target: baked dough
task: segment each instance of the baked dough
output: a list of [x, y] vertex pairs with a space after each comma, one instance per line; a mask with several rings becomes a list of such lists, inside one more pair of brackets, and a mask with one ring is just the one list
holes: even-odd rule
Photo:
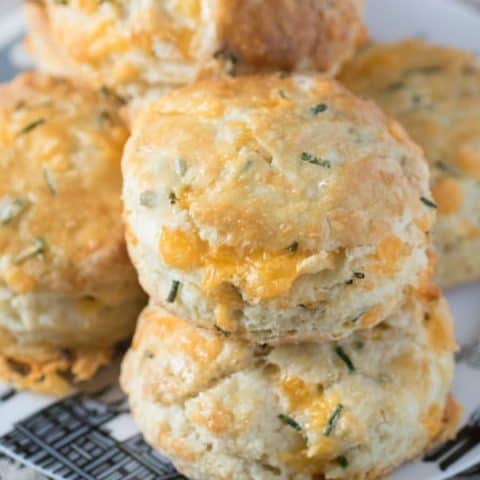
[[117, 114], [119, 104], [109, 96], [86, 90], [68, 81], [33, 73], [26, 73], [0, 88], [0, 377], [19, 386], [42, 390], [62, 390], [66, 384], [59, 373], [69, 371], [78, 379], [85, 379], [110, 358], [115, 344], [129, 337], [133, 331], [137, 315], [144, 304], [144, 296], [126, 251], [121, 214], [121, 153], [129, 132]]
[[366, 37], [363, 21], [363, 0], [223, 0], [118, 0], [114, 2], [71, 0], [64, 2], [45, 0], [44, 5], [31, 2], [27, 3], [27, 18], [30, 31], [28, 41], [29, 48], [39, 67], [47, 71], [81, 78], [98, 89], [102, 84], [128, 99], [151, 95], [156, 95], [206, 76], [229, 75], [283, 70], [288, 71], [317, 71], [333, 73], [364, 41]]
[[336, 83], [313, 76], [294, 76], [287, 78], [275, 75], [207, 81], [174, 91], [149, 106], [133, 120], [133, 134], [128, 143], [123, 160], [125, 217], [129, 250], [142, 284], [154, 303], [164, 304], [169, 311], [204, 327], [215, 328], [258, 342], [325, 340], [346, 336], [356, 329], [370, 327], [382, 320], [402, 302], [407, 292], [423, 288], [430, 273], [428, 233], [434, 220], [427, 165], [421, 152], [397, 123], [387, 118], [372, 103], [358, 99]]
[[433, 240], [439, 258], [437, 274], [437, 280], [444, 288], [480, 278], [480, 65], [473, 55], [465, 51], [434, 45], [418, 40], [408, 40], [398, 43], [372, 46], [347, 65], [340, 76], [340, 80], [355, 92], [372, 99], [390, 115], [397, 119], [419, 145], [423, 147], [431, 169], [433, 198], [438, 208], [438, 219], [433, 231]]
[[445, 302], [436, 294], [427, 299], [409, 298], [406, 303], [379, 326], [358, 332], [338, 343], [267, 346], [257, 346], [226, 338], [220, 334], [195, 327], [188, 322], [171, 316], [159, 306], [150, 306], [142, 313], [133, 344], [123, 363], [121, 383], [128, 395], [133, 414], [147, 441], [170, 458], [182, 473], [197, 480], [256, 480], [373, 479], [380, 478], [402, 462], [418, 456], [433, 443], [452, 435], [459, 418], [459, 409], [449, 397], [454, 364], [452, 352], [455, 347], [451, 318]]

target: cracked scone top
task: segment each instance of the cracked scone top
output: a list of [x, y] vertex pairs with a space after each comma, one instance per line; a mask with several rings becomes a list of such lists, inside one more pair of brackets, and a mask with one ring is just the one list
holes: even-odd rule
[[401, 123], [416, 142], [423, 147], [432, 172], [432, 188], [434, 201], [438, 207], [437, 221], [433, 230], [433, 241], [439, 258], [437, 279], [442, 286], [449, 286], [480, 278], [480, 64], [472, 53], [436, 45], [417, 40], [410, 40], [392, 44], [378, 45], [366, 50], [345, 67], [340, 79], [356, 93], [365, 95], [377, 102], [382, 109]]
[[57, 73], [81, 78], [97, 88], [104, 84], [124, 97], [133, 98], [152, 92], [160, 92], [189, 83], [203, 76], [222, 75], [239, 75], [247, 73], [284, 70], [291, 71], [336, 71], [343, 62], [351, 56], [366, 37], [363, 22], [363, 0], [260, 0], [118, 0], [111, 2], [92, 0], [72, 0], [61, 2], [54, 0], [27, 3], [30, 50], [41, 68]]
[[133, 119], [133, 134], [126, 146], [123, 160], [125, 217], [129, 250], [143, 286], [155, 303], [164, 303], [167, 309], [201, 326], [215, 328], [256, 341], [278, 341], [341, 338], [356, 329], [374, 326], [401, 303], [407, 291], [423, 287], [429, 268], [428, 250], [430, 230], [434, 216], [428, 183], [428, 170], [420, 149], [411, 142], [398, 124], [388, 119], [371, 103], [358, 99], [334, 82], [308, 76], [270, 76], [206, 81], [168, 94]]
[[459, 419], [459, 409], [449, 397], [454, 365], [452, 353], [455, 347], [451, 318], [445, 301], [434, 294], [427, 300], [411, 298], [383, 323], [371, 329], [360, 331], [337, 343], [308, 343], [299, 345], [259, 346], [227, 338], [220, 333], [199, 328], [169, 314], [160, 306], [150, 306], [142, 313], [132, 347], [124, 360], [121, 383], [128, 395], [133, 414], [147, 441], [170, 458], [181, 472], [198, 480], [265, 480], [366, 479], [380, 478], [402, 462], [418, 456], [433, 443], [451, 435]]
[[19, 75], [12, 83], [0, 87], [0, 378], [25, 387], [48, 391], [57, 391], [65, 385], [59, 373], [70, 371], [78, 380], [90, 376], [98, 366], [107, 361], [114, 344], [128, 337], [132, 333], [138, 313], [143, 306], [144, 298], [126, 251], [121, 214], [121, 155], [128, 133], [117, 112], [118, 104], [109, 97], [81, 88], [67, 81], [33, 73]]

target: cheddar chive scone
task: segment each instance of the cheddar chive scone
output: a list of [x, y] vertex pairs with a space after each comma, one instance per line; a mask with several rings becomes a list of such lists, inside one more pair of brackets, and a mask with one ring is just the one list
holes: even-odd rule
[[89, 0], [44, 0], [27, 4], [27, 18], [30, 28], [28, 45], [40, 68], [52, 72], [81, 78], [98, 89], [102, 84], [128, 99], [160, 92], [189, 83], [205, 76], [230, 75], [281, 70], [335, 72], [344, 61], [352, 56], [356, 49], [366, 38], [363, 22], [364, 0], [307, 0], [299, 2], [295, 0], [127, 0], [105, 1]]
[[346, 66], [340, 77], [341, 81], [356, 93], [366, 96], [376, 101], [380, 107], [399, 121], [418, 144], [423, 147], [432, 172], [433, 199], [438, 211], [437, 222], [433, 230], [433, 240], [439, 257], [437, 279], [442, 286], [450, 286], [480, 278], [480, 64], [471, 53], [430, 44], [417, 40], [409, 40], [394, 44], [378, 45], [366, 50]]
[[370, 327], [384, 319], [412, 290], [424, 288], [430, 271], [428, 234], [434, 218], [427, 165], [419, 148], [407, 137], [402, 128], [369, 102], [358, 99], [334, 82], [308, 76], [282, 77], [278, 75], [207, 81], [172, 92], [147, 108], [133, 122], [133, 134], [128, 143], [123, 158], [125, 217], [129, 250], [142, 284], [154, 303], [164, 304], [168, 310], [200, 325], [259, 342], [325, 340], [343, 337], [358, 329]]
[[127, 254], [121, 217], [121, 155], [128, 133], [117, 113], [118, 104], [109, 97], [81, 88], [70, 82], [34, 73], [18, 76], [11, 84], [0, 86], [0, 379], [16, 386], [57, 393], [65, 389], [64, 373], [71, 374], [74, 379], [81, 380], [90, 377], [98, 367], [109, 360], [115, 344], [131, 335], [138, 314], [144, 304], [144, 297]]
[[444, 299], [433, 297], [429, 300], [410, 299], [380, 326], [358, 332], [338, 343], [267, 346], [257, 346], [228, 338], [219, 333], [198, 328], [183, 320], [170, 315], [159, 306], [150, 306], [142, 313], [132, 347], [123, 362], [121, 383], [128, 395], [133, 414], [147, 441], [169, 457], [181, 472], [197, 480], [258, 480], [373, 479], [380, 478], [402, 462], [417, 456], [434, 443], [453, 434], [459, 418], [459, 409], [449, 396], [454, 366], [452, 353], [455, 347], [451, 318]]

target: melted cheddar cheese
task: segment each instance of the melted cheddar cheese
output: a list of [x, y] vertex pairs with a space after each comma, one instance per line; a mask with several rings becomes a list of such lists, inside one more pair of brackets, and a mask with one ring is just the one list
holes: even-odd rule
[[159, 250], [164, 262], [169, 266], [183, 270], [190, 270], [202, 267], [204, 269], [203, 288], [208, 292], [213, 292], [224, 283], [232, 283], [241, 289], [247, 297], [265, 300], [286, 295], [289, 291], [294, 281], [301, 273], [299, 265], [308, 255], [303, 252], [291, 252], [287, 249], [280, 252], [269, 252], [259, 250], [240, 254], [233, 247], [221, 247], [215, 250], [210, 250], [207, 242], [203, 241], [196, 233], [163, 228], [159, 242]]
[[[280, 384], [281, 391], [287, 398], [290, 411], [306, 419], [302, 422], [306, 432], [324, 432], [332, 415], [339, 403], [339, 397], [335, 394], [326, 394], [315, 385], [306, 383], [298, 377], [293, 376], [283, 379]], [[315, 442], [307, 445], [304, 449], [293, 453], [283, 454], [283, 458], [291, 467], [301, 471], [311, 471], [338, 456], [340, 448], [339, 440], [333, 436], [321, 435], [315, 437]]]

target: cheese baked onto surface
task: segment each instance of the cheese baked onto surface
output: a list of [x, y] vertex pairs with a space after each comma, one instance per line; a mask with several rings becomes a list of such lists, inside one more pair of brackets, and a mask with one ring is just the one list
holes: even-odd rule
[[363, 23], [364, 0], [308, 0], [300, 2], [293, 0], [122, 0], [111, 2], [72, 0], [65, 2], [46, 0], [40, 4], [27, 4], [27, 18], [31, 32], [28, 39], [29, 48], [40, 68], [47, 71], [81, 78], [95, 87], [105, 85], [126, 98], [162, 93], [166, 90], [186, 84], [205, 76], [230, 75], [281, 70], [335, 72], [344, 61], [352, 56], [358, 46], [364, 43], [366, 32]]
[[133, 414], [147, 441], [170, 458], [181, 472], [198, 480], [260, 480], [373, 479], [381, 477], [402, 462], [417, 456], [434, 443], [452, 435], [459, 418], [459, 408], [449, 396], [453, 372], [453, 351], [455, 347], [451, 318], [446, 303], [437, 293], [426, 299], [411, 298], [379, 326], [355, 333], [343, 341], [334, 343], [271, 346], [251, 344], [233, 340], [219, 333], [198, 328], [156, 306], [148, 306], [141, 315], [133, 344], [123, 363], [121, 383], [128, 395]]
[[107, 361], [115, 344], [129, 336], [134, 328], [136, 317], [144, 303], [144, 297], [126, 251], [121, 214], [121, 155], [128, 133], [117, 113], [118, 105], [110, 96], [83, 89], [68, 81], [33, 73], [18, 76], [11, 84], [0, 86], [0, 378], [38, 390], [62, 388], [58, 373], [70, 370], [79, 380], [89, 377], [99, 365]]
[[258, 342], [321, 340], [343, 337], [356, 329], [371, 327], [385, 318], [401, 302], [408, 291], [425, 288], [430, 266], [428, 255], [429, 232], [434, 218], [427, 167], [419, 148], [409, 140], [401, 126], [385, 117], [373, 104], [356, 98], [335, 82], [307, 76], [266, 76], [208, 81], [170, 93], [144, 110], [133, 122], [133, 134], [126, 146], [123, 160], [125, 217], [129, 250], [143, 286], [154, 302], [164, 304], [168, 310], [203, 327], [216, 328]]
[[385, 112], [398, 120], [418, 144], [423, 147], [431, 169], [433, 199], [438, 208], [438, 219], [433, 230], [433, 240], [439, 257], [437, 279], [442, 286], [451, 286], [480, 278], [480, 65], [473, 55], [467, 52], [430, 44], [417, 40], [409, 40], [399, 43], [373, 46], [360, 54], [345, 67], [340, 76], [340, 80], [353, 91], [376, 101]]

